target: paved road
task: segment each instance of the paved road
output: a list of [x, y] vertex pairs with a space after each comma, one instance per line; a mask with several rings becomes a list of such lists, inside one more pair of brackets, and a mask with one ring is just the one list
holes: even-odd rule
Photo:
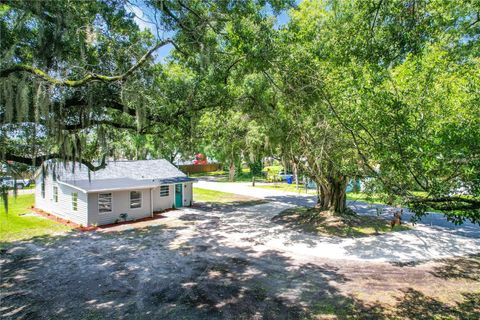
[[[35, 193], [35, 189], [17, 189], [17, 194], [20, 195], [29, 194], [33, 194]], [[13, 195], [13, 190], [10, 190], [9, 193], [9, 195]]]
[[[324, 258], [372, 261], [404, 262], [411, 261], [417, 261], [480, 253], [480, 227], [469, 223], [459, 226], [449, 223], [441, 214], [430, 214], [424, 220], [417, 224], [413, 230], [391, 233], [374, 237], [351, 239], [347, 239], [317, 236], [287, 229], [271, 222], [271, 218], [288, 207], [299, 205], [315, 205], [315, 196], [268, 189], [254, 188], [244, 183], [220, 183], [205, 181], [198, 181], [196, 187], [233, 193], [267, 199], [270, 203], [239, 209], [234, 212], [224, 212], [220, 217], [227, 227], [215, 231], [237, 243], [251, 239], [255, 244], [265, 246], [270, 249], [289, 252], [294, 255], [300, 255], [312, 260]], [[392, 215], [393, 209], [386, 206], [370, 205], [360, 202], [350, 202], [349, 205], [360, 214], [376, 214], [376, 207], [383, 207], [385, 216]], [[412, 214], [406, 210], [404, 214], [408, 217]]]

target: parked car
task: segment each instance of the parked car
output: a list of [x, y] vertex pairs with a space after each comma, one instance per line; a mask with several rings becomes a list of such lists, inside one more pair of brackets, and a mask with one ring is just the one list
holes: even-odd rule
[[279, 173], [279, 177], [283, 180], [287, 180], [288, 178], [293, 177], [293, 174], [292, 173], [287, 171], [287, 173], [285, 170], [281, 170]]
[[30, 180], [26, 179], [14, 179], [13, 177], [9, 176], [2, 176], [4, 177], [0, 177], [0, 184], [1, 186], [5, 186], [9, 188], [14, 188], [16, 184], [16, 188], [18, 189], [23, 189], [24, 187], [28, 187], [30, 184]]

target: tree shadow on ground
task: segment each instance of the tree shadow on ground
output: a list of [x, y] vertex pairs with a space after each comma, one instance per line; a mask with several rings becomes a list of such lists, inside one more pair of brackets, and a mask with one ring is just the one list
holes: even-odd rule
[[446, 259], [442, 260], [442, 264], [434, 268], [435, 269], [431, 272], [434, 276], [446, 279], [465, 279], [475, 281], [480, 281], [480, 255], [472, 255], [474, 256], [451, 259]]
[[[456, 225], [446, 219], [446, 216], [440, 213], [429, 212], [419, 220], [416, 224], [432, 227], [444, 232], [471, 238], [480, 238], [480, 225], [471, 222], [467, 220], [461, 225]], [[393, 213], [398, 209], [387, 205], [379, 204], [371, 204], [360, 201], [347, 201], [348, 206], [359, 215], [365, 215], [376, 216], [381, 208], [381, 212], [380, 216], [388, 220], [389, 220], [393, 217]], [[311, 207], [315, 206], [316, 202], [316, 196], [279, 195], [265, 197], [265, 200], [298, 206]], [[402, 221], [411, 221], [414, 214], [407, 208], [403, 208], [403, 212]]]
[[475, 238], [453, 237], [448, 233], [438, 232], [434, 230], [426, 229], [428, 230], [413, 230], [407, 231], [409, 237], [406, 241], [401, 232], [388, 234], [388, 241], [385, 241], [387, 235], [382, 235], [365, 239], [356, 239], [353, 243], [343, 247], [350, 256], [365, 259], [373, 259], [377, 257], [383, 257], [394, 264], [417, 260], [419, 256], [424, 258], [420, 260], [437, 259], [443, 256], [455, 256], [460, 253], [467, 254], [474, 254], [478, 252], [478, 239]]
[[106, 318], [143, 319], [250, 319], [260, 317], [264, 319], [300, 319], [308, 317], [308, 311], [299, 300], [299, 292], [326, 290], [334, 296], [338, 291], [328, 283], [347, 281], [332, 268], [310, 265], [296, 265], [291, 263], [290, 259], [275, 251], [260, 252], [224, 244], [222, 237], [209, 235], [210, 227], [206, 226], [195, 233], [182, 233], [189, 228], [166, 228], [155, 226], [142, 229], [129, 230], [112, 233], [74, 233], [62, 236], [40, 237], [27, 241], [13, 243], [1, 257], [2, 261], [2, 319], [102, 319]]
[[340, 291], [337, 286], [352, 281], [336, 267], [326, 264], [300, 263], [280, 252], [241, 247], [226, 241], [224, 237], [215, 233], [217, 226], [214, 221], [197, 220], [196, 228], [183, 226], [174, 228], [155, 226], [112, 233], [78, 232], [60, 236], [46, 236], [11, 244], [1, 258], [2, 266], [1, 319], [260, 319], [319, 319], [333, 317], [339, 319], [391, 319], [393, 314], [399, 318], [432, 319], [424, 316], [441, 312], [463, 320], [478, 314], [478, 294], [467, 295], [464, 303], [450, 307], [413, 289], [405, 291], [404, 296], [393, 309], [379, 304], [367, 304]]
[[396, 306], [395, 315], [401, 319], [456, 319], [475, 320], [480, 319], [480, 293], [464, 293], [464, 302], [453, 304], [446, 304], [425, 295], [418, 291], [411, 289], [406, 289], [402, 298], [398, 299], [398, 303]]
[[316, 208], [298, 207], [293, 207], [285, 210], [274, 216], [271, 220], [274, 223], [282, 225], [289, 229], [303, 231], [311, 234], [327, 236], [334, 236], [346, 238], [355, 238], [373, 236], [395, 231], [404, 231], [411, 229], [403, 225], [392, 228], [387, 220], [383, 218], [374, 216], [366, 216], [350, 214], [340, 215], [333, 215], [327, 211], [322, 211]]

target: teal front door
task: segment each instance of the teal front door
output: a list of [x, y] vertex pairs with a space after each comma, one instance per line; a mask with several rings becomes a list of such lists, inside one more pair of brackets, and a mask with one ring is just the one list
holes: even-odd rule
[[175, 187], [175, 207], [177, 208], [182, 207], [183, 203], [183, 199], [182, 186], [184, 185], [180, 184], [176, 184]]

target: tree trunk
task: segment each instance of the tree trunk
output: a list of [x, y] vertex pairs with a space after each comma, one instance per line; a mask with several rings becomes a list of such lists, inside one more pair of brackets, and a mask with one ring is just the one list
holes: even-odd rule
[[230, 162], [229, 171], [229, 181], [232, 182], [234, 181], [235, 175], [235, 165], [234, 161], [232, 161]]
[[348, 178], [344, 176], [340, 176], [338, 177], [329, 177], [326, 184], [317, 184], [317, 191], [318, 201], [317, 206], [323, 210], [327, 210], [332, 212], [335, 214], [340, 214], [344, 213], [347, 207], [346, 204], [346, 190]]
[[299, 188], [298, 173], [297, 165], [294, 161], [293, 163], [293, 171], [294, 177], [296, 188], [297, 192]]

